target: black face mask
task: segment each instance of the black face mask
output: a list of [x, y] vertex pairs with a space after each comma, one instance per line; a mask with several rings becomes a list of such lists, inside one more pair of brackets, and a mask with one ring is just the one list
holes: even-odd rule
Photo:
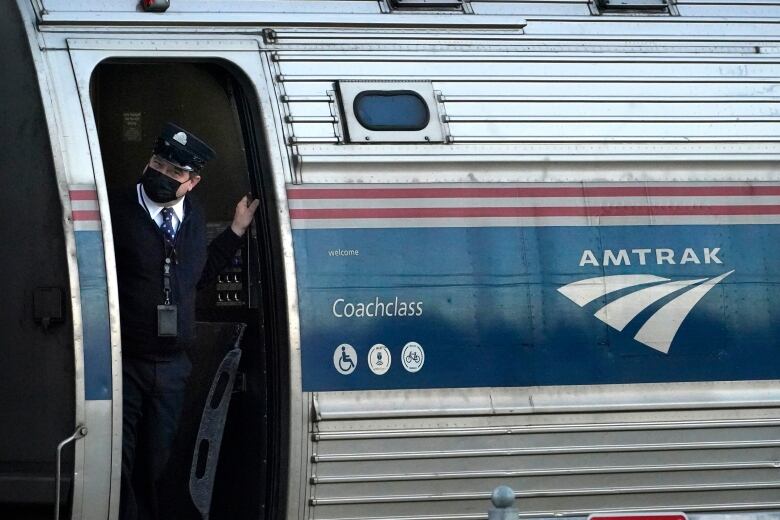
[[160, 204], [164, 204], [177, 199], [176, 193], [182, 183], [179, 182], [148, 166], [147, 166], [141, 178], [141, 182], [146, 193], [150, 199]]

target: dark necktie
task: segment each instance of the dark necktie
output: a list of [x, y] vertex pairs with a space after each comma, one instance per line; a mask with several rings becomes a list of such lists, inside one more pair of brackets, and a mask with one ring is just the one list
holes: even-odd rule
[[165, 207], [162, 210], [163, 223], [160, 226], [160, 228], [163, 232], [166, 244], [170, 246], [173, 246], [175, 239], [175, 233], [173, 225], [173, 209], [169, 207]]

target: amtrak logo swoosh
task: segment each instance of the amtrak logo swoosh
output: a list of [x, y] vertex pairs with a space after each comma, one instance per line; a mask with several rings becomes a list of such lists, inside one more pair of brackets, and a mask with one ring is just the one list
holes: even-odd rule
[[[685, 291], [661, 307], [646, 321], [633, 338], [647, 346], [666, 354], [669, 350], [676, 334], [684, 320], [698, 302], [717, 284], [734, 272], [733, 270], [716, 277], [673, 281], [669, 279], [653, 275], [616, 275], [584, 279], [561, 287], [557, 290], [566, 297], [581, 307], [610, 293], [637, 286], [636, 290], [601, 307], [593, 316], [620, 332], [638, 315], [645, 309], [660, 299], [680, 291]], [[640, 286], [654, 284], [647, 287]]]

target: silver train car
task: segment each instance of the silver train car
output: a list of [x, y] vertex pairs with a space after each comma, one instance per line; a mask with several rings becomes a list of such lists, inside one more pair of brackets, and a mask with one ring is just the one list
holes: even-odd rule
[[211, 518], [330, 520], [473, 520], [487, 518], [490, 491], [500, 483], [512, 486], [521, 518], [659, 514], [693, 520], [768, 520], [780, 516], [780, 0], [169, 0], [15, 0], [0, 19], [4, 81], [0, 82], [2, 155], [0, 286], [7, 310], [0, 314], [0, 517], [111, 520], [118, 518], [122, 411], [120, 316], [108, 192], [137, 180], [161, 124], [173, 120], [199, 134], [219, 152], [197, 192], [207, 211], [210, 229], [221, 230], [241, 194], [251, 192], [262, 200], [255, 226], [232, 265], [198, 299], [198, 343], [191, 351], [195, 371], [166, 491], [175, 518], [200, 518], [187, 491], [197, 428], [216, 365], [225, 353], [233, 323], [247, 324], [211, 499]]

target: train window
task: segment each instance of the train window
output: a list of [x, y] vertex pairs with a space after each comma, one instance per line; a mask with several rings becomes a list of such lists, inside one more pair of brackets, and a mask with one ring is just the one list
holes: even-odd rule
[[590, 0], [589, 5], [592, 14], [648, 14], [677, 15], [679, 14], [674, 4], [674, 0]]
[[371, 82], [345, 81], [338, 84], [345, 123], [345, 141], [351, 143], [420, 142], [444, 142], [445, 131], [439, 113], [438, 102], [430, 82]]
[[414, 10], [436, 11], [443, 10], [448, 10], [466, 11], [468, 2], [461, 0], [386, 0], [389, 10], [405, 10], [409, 11]]
[[353, 109], [358, 122], [367, 129], [377, 131], [418, 131], [423, 129], [430, 123], [430, 113], [424, 100], [416, 93], [412, 91], [363, 91], [356, 96], [353, 103]]

